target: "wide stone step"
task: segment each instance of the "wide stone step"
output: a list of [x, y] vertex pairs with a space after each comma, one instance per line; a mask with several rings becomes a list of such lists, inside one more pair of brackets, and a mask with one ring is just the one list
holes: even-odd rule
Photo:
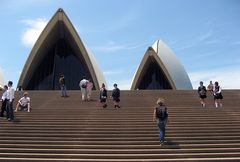
[[[93, 91], [93, 101], [89, 102], [82, 102], [80, 91], [69, 91], [70, 98], [63, 98], [59, 97], [60, 91], [29, 91], [31, 97], [32, 113], [20, 112], [15, 113], [16, 119], [13, 123], [0, 118], [0, 161], [8, 162], [29, 161], [39, 162], [54, 161], [127, 161], [204, 161], [202, 162], [211, 161], [240, 161], [240, 91], [228, 90], [223, 91], [224, 98], [223, 103], [223, 108], [214, 108], [214, 104], [212, 95], [208, 93], [207, 104], [207, 109], [200, 106], [198, 95], [196, 91], [172, 91], [166, 90], [162, 91], [121, 91], [121, 108], [117, 109], [113, 108], [112, 100], [108, 99], [108, 108], [103, 109], [98, 101], [99, 91]], [[152, 121], [152, 115], [158, 97], [164, 97], [169, 111], [169, 122], [166, 131], [166, 142], [164, 146], [159, 146], [159, 133], [155, 122]], [[16, 101], [20, 96], [16, 92]]]

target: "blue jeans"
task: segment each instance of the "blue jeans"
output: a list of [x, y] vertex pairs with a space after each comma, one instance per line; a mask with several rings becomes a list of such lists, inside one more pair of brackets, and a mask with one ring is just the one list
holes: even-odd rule
[[157, 123], [159, 130], [159, 135], [160, 141], [164, 141], [165, 137], [165, 129], [167, 121], [165, 118], [165, 120], [161, 120], [157, 119]]
[[8, 99], [6, 105], [7, 119], [11, 118], [9, 119], [13, 120], [14, 118], [13, 105], [13, 100], [11, 103]]
[[61, 86], [61, 95], [62, 97], [66, 97], [67, 95], [66, 90], [66, 86], [64, 85], [65, 86]]

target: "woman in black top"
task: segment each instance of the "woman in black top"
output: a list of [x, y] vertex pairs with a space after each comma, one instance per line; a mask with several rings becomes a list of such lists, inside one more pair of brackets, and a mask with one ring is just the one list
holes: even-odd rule
[[198, 88], [198, 92], [200, 100], [202, 107], [205, 107], [206, 103], [205, 102], [205, 98], [207, 98], [206, 93], [207, 91], [205, 86], [204, 86], [202, 81], [201, 80], [200, 85]]
[[106, 84], [102, 83], [102, 88], [100, 90], [100, 103], [101, 103], [103, 108], [106, 108], [107, 106], [106, 102], [107, 98], [107, 91], [105, 87], [105, 85]]
[[114, 88], [112, 92], [112, 96], [114, 104], [115, 109], [116, 108], [120, 108], [119, 101], [120, 103], [120, 91], [117, 87], [117, 86], [116, 82], [113, 86], [114, 86]]

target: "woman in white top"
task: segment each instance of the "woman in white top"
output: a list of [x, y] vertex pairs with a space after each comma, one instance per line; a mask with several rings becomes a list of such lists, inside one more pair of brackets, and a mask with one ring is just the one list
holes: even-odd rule
[[81, 90], [82, 96], [82, 101], [87, 101], [87, 89], [86, 91], [88, 80], [84, 79], [82, 79], [79, 84]]
[[30, 112], [30, 97], [29, 99], [28, 94], [29, 93], [25, 92], [23, 97], [18, 101], [15, 111], [16, 112], [19, 110], [23, 109], [27, 109], [28, 112]]
[[215, 85], [213, 91], [214, 98], [215, 104], [216, 109], [218, 106], [222, 107], [222, 105], [221, 101], [223, 98], [221, 91], [222, 90], [218, 83], [219, 82], [215, 82]]

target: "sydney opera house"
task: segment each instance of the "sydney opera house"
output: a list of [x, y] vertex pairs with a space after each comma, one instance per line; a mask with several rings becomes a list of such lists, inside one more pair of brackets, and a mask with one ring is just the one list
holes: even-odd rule
[[[93, 81], [94, 85], [94, 89], [99, 89], [102, 83], [106, 83], [104, 76], [94, 57], [81, 39], [67, 16], [63, 10], [59, 9], [49, 22], [39, 37], [29, 55], [21, 74], [18, 84], [18, 86], [22, 86], [23, 89], [28, 90], [54, 90], [59, 89], [58, 84], [59, 75], [63, 74], [67, 79], [67, 85], [69, 90], [78, 90], [79, 88], [77, 83], [84, 77]], [[131, 85], [131, 90], [142, 89], [172, 89], [176, 90], [187, 89], [193, 89], [189, 78], [182, 64], [177, 59], [173, 52], [161, 41], [157, 40], [152, 46], [148, 48], [136, 72]]]
[[[95, 90], [99, 89], [102, 83], [106, 83], [104, 76], [93, 55], [74, 28], [71, 22], [62, 9], [59, 9], [54, 15], [42, 32], [32, 49], [24, 66], [17, 86], [22, 86], [24, 90], [28, 90], [31, 98], [31, 111], [19, 110], [17, 105], [14, 114], [14, 120], [5, 120], [4, 113], [0, 115], [0, 161], [9, 162], [61, 162], [66, 161], [71, 162], [75, 161], [88, 162], [137, 162], [141, 161], [156, 162], [170, 161], [213, 162], [240, 162], [240, 156], [240, 90], [223, 90], [224, 96], [224, 106], [217, 107], [211, 92], [207, 92], [206, 107], [199, 103], [197, 91], [193, 89], [189, 78], [183, 66], [169, 47], [163, 41], [158, 40], [147, 48], [140, 62], [132, 79], [130, 91], [121, 91], [121, 108], [116, 108], [116, 103], [112, 101], [109, 92], [107, 98], [107, 108], [98, 102], [99, 91], [93, 91], [90, 102], [81, 101], [82, 95], [79, 91], [79, 81], [84, 77], [93, 81]], [[169, 123], [166, 119], [154, 121], [156, 116], [156, 103], [160, 97], [164, 99], [169, 113]], [[59, 90], [59, 78], [60, 74], [65, 74], [69, 97], [60, 97]], [[14, 103], [7, 100], [8, 105], [12, 104], [16, 105], [22, 96], [22, 92], [16, 92]], [[163, 143], [159, 137], [164, 136], [163, 124], [167, 123], [166, 132], [166, 137]], [[0, 69], [0, 85], [7, 81]], [[6, 110], [10, 110], [9, 105]]]

